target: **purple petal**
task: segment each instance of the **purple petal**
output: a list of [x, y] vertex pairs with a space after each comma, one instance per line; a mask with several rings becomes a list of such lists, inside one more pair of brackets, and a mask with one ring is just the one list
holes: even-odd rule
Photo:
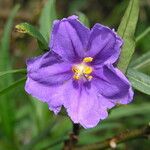
[[83, 25], [83, 24], [78, 21], [76, 16], [72, 16], [68, 18], [65, 18], [59, 21], [60, 20], [55, 21], [53, 27], [50, 44], [49, 45], [52, 50], [58, 54], [65, 60], [72, 62], [75, 62], [80, 60], [84, 57], [85, 53], [85, 49], [87, 44], [90, 32], [90, 30]]
[[106, 99], [115, 104], [126, 104], [131, 102], [133, 98], [133, 92], [130, 84], [127, 78], [119, 70], [115, 68], [111, 65], [103, 66], [103, 67], [96, 70], [95, 69], [94, 77], [92, 81], [92, 85], [93, 84], [98, 88], [99, 92], [99, 94], [103, 96]]
[[63, 103], [63, 90], [66, 85], [66, 84], [60, 86], [54, 87], [56, 86], [47, 86], [38, 82], [35, 81], [28, 77], [27, 81], [26, 82], [25, 89], [27, 93], [32, 95], [34, 97], [43, 102], [47, 102], [49, 106], [49, 109], [53, 111], [56, 115], [60, 110]]
[[72, 77], [72, 73], [70, 69], [71, 68], [71, 64], [65, 63], [54, 53], [52, 52], [48, 52], [43, 55], [29, 60], [27, 62], [27, 71], [28, 69], [27, 79], [25, 87], [25, 89], [28, 93], [44, 102], [46, 102], [49, 104], [49, 108], [55, 112], [56, 113], [58, 113], [60, 110], [64, 96], [63, 91], [65, 88], [66, 84], [71, 77]]
[[99, 24], [95, 24], [91, 31], [91, 33], [88, 44], [87, 49], [87, 56], [93, 57], [93, 64], [103, 64], [103, 63], [107, 64], [107, 63], [111, 64], [115, 62], [118, 58], [120, 53], [120, 47], [122, 46], [123, 42], [119, 36], [112, 30], [107, 27], [104, 26]]
[[42, 84], [45, 84], [46, 86], [57, 85], [63, 84], [66, 81], [71, 78], [72, 74], [71, 68], [72, 66], [71, 64], [63, 61], [61, 59], [58, 55], [52, 52], [48, 52], [43, 55], [35, 58], [33, 58], [28, 60], [27, 63], [28, 77]]
[[102, 98], [101, 100], [100, 97], [98, 97], [95, 90], [96, 90], [95, 86], [91, 86], [90, 83], [86, 83], [90, 85], [83, 85], [83, 83], [72, 82], [72, 84], [67, 88], [71, 90], [68, 91], [70, 92], [66, 91], [66, 99], [64, 102], [64, 106], [67, 110], [69, 116], [70, 116], [74, 123], [79, 123], [85, 128], [89, 128], [93, 127], [97, 125], [99, 121], [104, 119], [108, 116], [107, 109], [101, 102]]

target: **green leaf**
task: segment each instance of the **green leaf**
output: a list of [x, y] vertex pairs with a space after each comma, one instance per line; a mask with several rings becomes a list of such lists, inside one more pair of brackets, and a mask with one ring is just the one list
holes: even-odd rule
[[15, 28], [18, 32], [23, 33], [30, 34], [28, 35], [32, 36], [37, 39], [37, 40], [39, 44], [40, 49], [45, 50], [48, 48], [48, 44], [45, 39], [39, 31], [33, 26], [27, 23], [22, 23], [17, 25], [16, 24]]
[[9, 48], [10, 48], [9, 46], [10, 42], [11, 32], [13, 25], [13, 20], [20, 6], [18, 5], [16, 5], [12, 11], [8, 20], [6, 24], [5, 25], [2, 38], [0, 44], [0, 71], [7, 69], [7, 68], [9, 65], [8, 63], [10, 58], [9, 57]]
[[[1, 121], [2, 129], [5, 135], [11, 144], [14, 140], [15, 140], [13, 136], [14, 136], [14, 121], [15, 115], [13, 109], [13, 105], [14, 103], [13, 98], [11, 94], [8, 94], [1, 97], [0, 98], [0, 117]], [[10, 49], [10, 42], [11, 32], [13, 25], [13, 21], [16, 14], [17, 13], [20, 6], [18, 5], [16, 5], [13, 9], [4, 27], [3, 35], [0, 44], [0, 71], [9, 70], [11, 69], [11, 60], [9, 51]], [[13, 82], [13, 76], [10, 74], [4, 78], [2, 79], [4, 80], [0, 80], [0, 89], [3, 89], [4, 86], [7, 86]], [[12, 146], [14, 146], [13, 143]]]
[[25, 74], [26, 73], [26, 69], [15, 69], [17, 70], [12, 70], [4, 71], [0, 71], [0, 77], [2, 77], [6, 75], [18, 73], [22, 73]]
[[73, 13], [82, 9], [86, 6], [88, 5], [88, 1], [86, 0], [74, 0], [76, 1], [71, 1], [71, 3], [69, 3], [69, 7], [68, 10], [69, 14], [73, 14]]
[[46, 40], [48, 43], [49, 41], [50, 34], [51, 32], [52, 24], [55, 19], [57, 19], [55, 7], [55, 2], [56, 4], [55, 0], [48, 0], [45, 4], [40, 17], [39, 22], [40, 28], [40, 32]]
[[141, 40], [147, 35], [148, 35], [148, 34], [150, 31], [150, 27], [148, 27], [145, 31], [140, 34], [136, 39], [136, 43], [137, 43]]
[[[150, 55], [150, 51], [144, 54], [140, 57], [136, 59], [132, 62], [131, 67], [135, 69], [139, 69], [142, 68], [147, 67], [150, 68]], [[148, 67], [148, 66], [149, 66], [149, 67]]]
[[110, 120], [119, 119], [125, 117], [127, 117], [139, 114], [145, 114], [150, 113], [150, 109], [148, 108], [150, 108], [150, 104], [148, 103], [144, 103], [139, 105], [137, 104], [133, 104], [126, 106], [127, 105], [123, 105], [117, 108], [112, 110], [110, 115], [108, 119], [108, 121]]
[[89, 21], [87, 17], [84, 13], [80, 12], [77, 12], [78, 17], [79, 15], [79, 20], [85, 25], [88, 27], [90, 26]]
[[128, 3], [128, 1], [120, 1], [120, 3], [116, 3], [114, 8], [113, 9], [109, 14], [106, 18], [105, 16], [104, 22], [102, 19], [102, 24], [112, 26], [117, 25], [115, 24], [121, 20], [119, 19], [123, 16], [122, 15], [124, 12]]
[[120, 58], [118, 64], [118, 68], [123, 72], [125, 73], [129, 64], [130, 61], [135, 49], [135, 42], [134, 35], [136, 27], [137, 21], [138, 21], [139, 7], [139, 1], [137, 0], [130, 0], [129, 4], [124, 15], [117, 31], [119, 35], [123, 38], [124, 42], [124, 44], [121, 53]]
[[132, 84], [133, 87], [138, 90], [146, 94], [150, 95], [150, 76], [147, 75], [141, 72], [137, 71], [133, 69], [130, 69], [127, 71], [127, 75]]
[[[26, 77], [25, 77], [21, 79], [12, 83], [12, 84], [5, 88], [1, 90], [0, 91], [0, 96], [2, 96], [6, 94], [11, 91], [11, 90], [24, 83], [26, 79]], [[1, 100], [0, 99], [0, 101], [1, 101]]]

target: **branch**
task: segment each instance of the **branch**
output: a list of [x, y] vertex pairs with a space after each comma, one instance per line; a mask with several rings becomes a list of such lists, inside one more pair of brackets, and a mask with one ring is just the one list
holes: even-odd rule
[[80, 127], [79, 124], [74, 124], [73, 122], [73, 130], [71, 134], [70, 135], [68, 140], [65, 140], [64, 145], [64, 146], [63, 150], [73, 150], [75, 145], [76, 145], [78, 141], [79, 131]]
[[119, 143], [130, 140], [131, 139], [141, 138], [150, 136], [150, 125], [145, 127], [144, 127], [140, 129], [136, 129], [129, 131], [130, 130], [120, 133], [120, 134], [113, 137], [102, 142], [94, 143], [96, 144], [91, 144], [81, 147], [79, 147], [73, 150], [93, 150], [109, 148], [109, 147], [112, 148], [116, 148]]

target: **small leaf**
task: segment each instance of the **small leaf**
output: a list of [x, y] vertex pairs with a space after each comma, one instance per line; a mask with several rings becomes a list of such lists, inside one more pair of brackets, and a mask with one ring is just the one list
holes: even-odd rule
[[52, 24], [55, 19], [57, 19], [55, 7], [55, 2], [56, 4], [55, 0], [48, 0], [45, 4], [40, 17], [39, 22], [40, 28], [40, 32], [46, 40], [48, 42], [49, 42], [50, 32], [51, 32]]
[[120, 58], [118, 64], [118, 68], [123, 72], [125, 73], [130, 61], [135, 49], [135, 42], [134, 35], [136, 27], [137, 21], [138, 21], [139, 7], [139, 1], [137, 0], [130, 0], [129, 4], [123, 17], [118, 29], [118, 34], [123, 38], [124, 42], [124, 44], [121, 53]]
[[[144, 67], [148, 67], [148, 68], [150, 67], [150, 52], [148, 52], [144, 54], [142, 56], [133, 61], [131, 65], [132, 68], [134, 68], [134, 69], [139, 69]], [[149, 67], [148, 66], [149, 66]]]
[[127, 71], [127, 75], [132, 84], [133, 87], [138, 90], [146, 94], [150, 95], [150, 76], [147, 75], [141, 72], [137, 71], [133, 69], [130, 69]]
[[79, 20], [85, 25], [88, 27], [90, 26], [89, 21], [87, 17], [84, 13], [80, 12], [77, 12], [78, 17], [79, 15]]
[[37, 39], [38, 43], [39, 43], [39, 47], [43, 50], [47, 49], [48, 48], [48, 44], [40, 32], [33, 26], [27, 23], [23, 23], [16, 25], [15, 29], [19, 32], [22, 33], [26, 33], [32, 36]]

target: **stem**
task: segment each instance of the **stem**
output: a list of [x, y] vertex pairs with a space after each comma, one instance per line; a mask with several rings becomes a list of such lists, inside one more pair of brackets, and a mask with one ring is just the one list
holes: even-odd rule
[[127, 131], [120, 133], [120, 134], [113, 137], [109, 139], [104, 140], [106, 141], [95, 143], [96, 144], [91, 144], [81, 147], [76, 148], [75, 150], [93, 150], [109, 148], [116, 148], [119, 143], [133, 139], [139, 138], [146, 137], [150, 136], [150, 125], [145, 127], [144, 127], [140, 129], [135, 129], [131, 131]]
[[75, 136], [78, 136], [79, 134], [80, 128], [79, 124], [73, 124], [73, 132]]
[[72, 132], [69, 137], [69, 139], [65, 141], [63, 150], [73, 150], [75, 145], [77, 144], [78, 140], [78, 138], [80, 126], [79, 124], [74, 124], [73, 122], [73, 128]]

